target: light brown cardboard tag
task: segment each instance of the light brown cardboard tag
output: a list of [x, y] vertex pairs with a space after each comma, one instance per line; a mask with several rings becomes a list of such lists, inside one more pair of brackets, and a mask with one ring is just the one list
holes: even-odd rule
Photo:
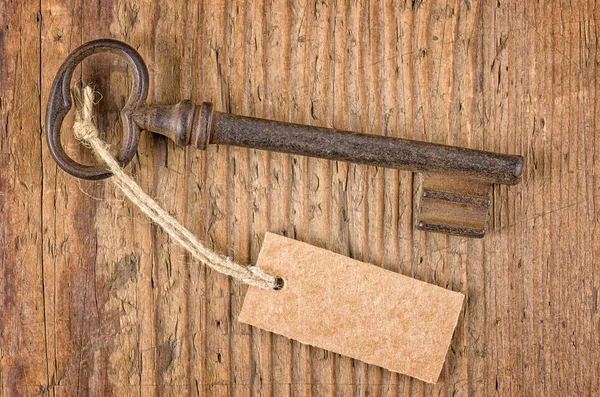
[[245, 323], [318, 347], [432, 383], [437, 382], [464, 299], [462, 294], [448, 290], [319, 248], [271, 233], [267, 233], [256, 265], [269, 273], [282, 277], [285, 282], [284, 289], [277, 291], [265, 290], [254, 287], [249, 288], [238, 320]]

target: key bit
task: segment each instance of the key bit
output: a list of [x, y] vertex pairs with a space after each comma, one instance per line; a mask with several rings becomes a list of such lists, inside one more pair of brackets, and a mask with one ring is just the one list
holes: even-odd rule
[[74, 176], [86, 179], [103, 179], [111, 175], [100, 166], [88, 166], [77, 163], [66, 154], [60, 142], [60, 126], [71, 105], [69, 89], [74, 68], [84, 59], [95, 53], [108, 52], [120, 55], [129, 63], [133, 71], [134, 81], [131, 93], [121, 113], [124, 130], [123, 146], [117, 157], [121, 165], [126, 165], [135, 154], [141, 129], [166, 136], [180, 146], [191, 145], [204, 151], [211, 144], [229, 145], [287, 153], [417, 172], [419, 199], [415, 224], [419, 229], [471, 237], [483, 237], [487, 226], [492, 184], [517, 184], [521, 178], [524, 160], [522, 156], [502, 154], [404, 139], [234, 115], [214, 110], [211, 103], [196, 104], [187, 99], [175, 105], [159, 106], [145, 104], [148, 87], [148, 71], [143, 59], [133, 48], [119, 41], [103, 39], [86, 43], [71, 53], [59, 70], [52, 88], [48, 104], [46, 125], [47, 139], [51, 154], [63, 169]]

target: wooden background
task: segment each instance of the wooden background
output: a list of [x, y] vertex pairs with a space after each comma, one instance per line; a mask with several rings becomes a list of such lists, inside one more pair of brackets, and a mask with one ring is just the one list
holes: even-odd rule
[[[197, 2], [146, 0], [97, 1], [3, 0], [0, 4], [0, 396], [35, 395], [60, 396], [89, 395], [311, 396], [506, 395], [557, 396], [598, 395], [600, 388], [600, 270], [599, 129], [599, 7], [586, 1], [550, 2], [452, 0], [432, 1], [217, 0]], [[207, 152], [178, 148], [164, 138], [144, 134], [135, 161], [127, 168], [144, 189], [213, 248], [246, 264], [256, 260], [265, 231], [272, 231], [464, 293], [468, 296], [439, 382], [435, 386], [239, 324], [236, 320], [246, 288], [194, 262], [118, 193], [110, 182], [80, 181], [62, 172], [48, 154], [43, 128], [48, 91], [61, 61], [80, 43], [100, 37], [120, 38], [137, 48], [148, 63], [151, 79], [149, 101], [170, 104], [185, 98], [213, 101], [217, 110], [525, 155], [527, 166], [521, 185], [495, 188], [490, 233], [483, 241], [419, 232], [412, 228], [415, 185], [411, 173], [227, 147], [211, 147]], [[115, 148], [119, 142], [118, 112], [130, 84], [124, 64], [106, 56], [85, 63], [81, 75], [104, 95], [98, 107], [98, 122]], [[86, 162], [92, 157], [72, 140], [67, 125], [63, 131], [69, 152]]]

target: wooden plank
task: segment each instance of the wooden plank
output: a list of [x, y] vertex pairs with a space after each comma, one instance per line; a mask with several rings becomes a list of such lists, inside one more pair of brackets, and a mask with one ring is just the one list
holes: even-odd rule
[[52, 319], [46, 316], [45, 292], [41, 287], [45, 285], [48, 268], [44, 261], [43, 232], [42, 226], [43, 210], [42, 202], [43, 196], [41, 155], [43, 142], [41, 138], [40, 116], [41, 112], [41, 66], [38, 61], [42, 51], [40, 36], [42, 17], [38, 3], [29, 1], [16, 4], [0, 3], [0, 126], [0, 395], [24, 395], [37, 392], [36, 388], [51, 388], [54, 381], [45, 357], [51, 352], [52, 342], [48, 340], [47, 330], [52, 324]]
[[[308, 118], [299, 122], [318, 126], [332, 127], [332, 113], [331, 109], [334, 80], [333, 75], [331, 43], [334, 25], [330, 23], [331, 19], [332, 7], [324, 2], [308, 3], [306, 18], [307, 27], [307, 56], [305, 60], [308, 80], [307, 97], [309, 104]], [[307, 220], [307, 242], [320, 247], [327, 247], [330, 234], [329, 222], [330, 204], [330, 161], [319, 159], [309, 158], [306, 165], [307, 175], [307, 199], [305, 203]], [[311, 395], [316, 396], [329, 396], [333, 394], [333, 377], [334, 353], [315, 347], [310, 347]]]
[[[249, 183], [250, 183], [249, 151], [241, 148], [227, 147], [228, 156], [227, 181], [228, 187], [227, 206], [228, 238], [227, 247], [228, 255], [240, 263], [250, 263], [250, 209], [251, 204]], [[243, 1], [227, 1], [226, 18], [224, 34], [224, 51], [225, 61], [223, 65], [226, 89], [226, 110], [235, 114], [247, 114], [247, 78], [249, 55], [245, 50], [247, 46], [246, 38], [247, 18], [246, 13], [250, 11], [245, 6]], [[230, 294], [230, 322], [228, 331], [230, 335], [230, 396], [251, 396], [253, 384], [253, 364], [250, 350], [252, 339], [250, 327], [235, 321], [241, 309], [242, 300], [248, 288], [242, 284], [232, 282]]]
[[[230, 338], [231, 319], [230, 315], [231, 285], [227, 277], [206, 269], [207, 295], [206, 336], [205, 345], [201, 347], [204, 351], [206, 378], [206, 395], [228, 396], [232, 393]], [[203, 71], [203, 92], [205, 100], [213, 102], [219, 110], [229, 110], [227, 84], [231, 84], [224, 73], [231, 70], [224, 64], [227, 62], [225, 45], [227, 13], [224, 0], [203, 4], [205, 10], [202, 19], [204, 29], [203, 50], [200, 66]], [[206, 173], [205, 180], [207, 192], [204, 206], [207, 213], [205, 220], [206, 240], [210, 247], [222, 253], [227, 252], [228, 236], [228, 177], [230, 170], [228, 164], [228, 147], [214, 146], [206, 152]]]
[[[310, 105], [308, 100], [309, 68], [308, 56], [309, 52], [308, 48], [310, 31], [311, 9], [308, 1], [297, 0], [291, 3], [289, 20], [290, 26], [290, 60], [291, 70], [289, 76], [288, 91], [290, 96], [289, 117], [289, 122], [304, 123], [309, 123]], [[290, 156], [290, 193], [289, 226], [292, 233], [290, 237], [304, 240], [308, 239], [308, 219], [309, 215], [307, 205], [309, 192], [308, 187], [308, 158], [301, 156]], [[311, 375], [310, 347], [292, 341], [291, 366], [291, 395], [311, 397], [311, 388], [312, 384]]]
[[[395, 72], [394, 77], [397, 82], [395, 107], [398, 113], [398, 129], [397, 133], [399, 137], [411, 139], [414, 135], [414, 118], [415, 110], [412, 92], [412, 67], [413, 57], [412, 42], [414, 18], [414, 10], [406, 3], [401, 7], [395, 7], [394, 14], [394, 49], [393, 56]], [[397, 271], [403, 274], [414, 277], [413, 264], [413, 218], [412, 213], [414, 205], [413, 196], [413, 173], [400, 172], [398, 182], [399, 186], [398, 211], [398, 243], [399, 257], [397, 267]], [[408, 396], [411, 392], [411, 378], [406, 376], [400, 376], [398, 380], [398, 396]]]
[[[347, 78], [347, 50], [348, 42], [347, 38], [348, 22], [347, 16], [348, 4], [343, 1], [335, 1], [331, 13], [333, 24], [333, 30], [331, 46], [333, 55], [331, 60], [333, 77], [333, 86], [332, 121], [333, 127], [348, 130], [347, 99], [348, 94], [346, 90]], [[347, 256], [349, 252], [348, 191], [349, 166], [347, 162], [332, 162], [330, 169], [331, 179], [329, 205], [329, 228], [337, 232], [329, 234], [328, 247], [333, 251]], [[333, 358], [333, 377], [335, 381], [333, 395], [338, 396], [351, 395], [353, 388], [353, 362], [351, 358], [335, 354]]]
[[[188, 262], [193, 261], [189, 266], [189, 278], [187, 294], [188, 318], [188, 336], [190, 347], [187, 381], [183, 382], [188, 388], [187, 393], [191, 395], [207, 395], [208, 380], [207, 379], [206, 350], [208, 323], [207, 325], [209, 298], [207, 288], [206, 267], [188, 257]], [[183, 75], [187, 83], [182, 94], [198, 103], [206, 99], [204, 91], [205, 81], [202, 67], [198, 67], [198, 60], [206, 57], [205, 51], [209, 50], [203, 41], [206, 36], [203, 20], [206, 5], [198, 2], [188, 2], [186, 29], [183, 65]], [[186, 150], [186, 164], [185, 171], [187, 175], [186, 194], [186, 227], [206, 242], [206, 228], [207, 218], [211, 216], [206, 211], [206, 203], [207, 191], [206, 184], [207, 168], [207, 153], [188, 146]]]
[[[188, 324], [187, 292], [188, 288], [188, 267], [198, 265], [186, 256], [184, 250], [171, 242], [169, 237], [153, 225], [152, 248], [152, 272], [154, 308], [154, 377], [153, 381], [156, 394], [176, 395], [187, 391], [190, 342]], [[164, 33], [149, 42], [149, 53], [146, 59], [154, 71], [151, 80], [154, 85], [148, 100], [154, 103], [175, 103], [180, 100], [186, 83], [182, 79], [185, 49], [184, 32], [184, 24], [178, 23], [180, 15], [186, 13], [186, 2], [173, 2], [168, 4], [162, 3], [155, 3], [145, 9], [149, 17], [141, 19], [142, 23], [151, 22], [155, 27]], [[153, 195], [163, 207], [181, 221], [185, 220], [186, 202], [182, 198], [187, 196], [187, 181], [185, 152], [166, 139], [158, 139], [155, 143], [151, 156], [154, 162]], [[168, 80], [171, 84], [160, 84]]]
[[[598, 181], [598, 47], [600, 10], [584, 0], [560, 6], [553, 3], [455, 1], [405, 2], [396, 0], [315, 2], [303, 0], [169, 2], [146, 0], [68, 3], [52, 0], [39, 3], [4, 1], [0, 9], [0, 396], [20, 394], [73, 395], [338, 395], [594, 395], [600, 392], [599, 290]], [[482, 241], [428, 234], [413, 229], [413, 200], [418, 184], [411, 173], [234, 148], [212, 147], [206, 152], [178, 148], [164, 138], [143, 134], [137, 155], [127, 169], [139, 184], [211, 247], [242, 262], [255, 262], [264, 232], [273, 231], [467, 294], [467, 300], [439, 383], [433, 386], [238, 324], [235, 319], [246, 289], [192, 260], [118, 193], [109, 181], [78, 181], [55, 166], [42, 133], [46, 101], [55, 72], [67, 54], [82, 42], [103, 36], [121, 39], [137, 48], [150, 66], [150, 102], [212, 101], [217, 109], [248, 115], [523, 154], [527, 161], [523, 184], [494, 189], [489, 233]], [[116, 119], [130, 82], [124, 63], [106, 55], [85, 63], [76, 76], [94, 84], [103, 97], [98, 106], [98, 124], [115, 150], [122, 136]], [[63, 141], [70, 155], [93, 163], [90, 153], [74, 141], [65, 125]]]
[[[261, 90], [263, 105], [262, 116], [283, 121], [289, 121], [290, 117], [290, 90], [291, 74], [296, 72], [291, 69], [291, 43], [297, 41], [291, 35], [290, 8], [287, 1], [264, 1], [264, 13], [265, 17], [262, 36], [263, 54], [264, 86]], [[267, 213], [268, 230], [285, 235], [293, 235], [292, 223], [290, 221], [291, 209], [291, 161], [290, 156], [278, 153], [262, 154], [268, 157], [268, 175], [255, 181], [267, 187], [266, 207]], [[270, 355], [272, 384], [270, 388], [271, 395], [284, 397], [292, 395], [292, 342], [287, 338], [277, 335], [271, 335], [271, 348], [269, 352], [262, 351], [262, 355]], [[258, 249], [253, 256], [254, 261], [258, 255]], [[269, 386], [263, 385], [266, 391], [268, 395]], [[258, 235], [262, 243], [263, 234]]]

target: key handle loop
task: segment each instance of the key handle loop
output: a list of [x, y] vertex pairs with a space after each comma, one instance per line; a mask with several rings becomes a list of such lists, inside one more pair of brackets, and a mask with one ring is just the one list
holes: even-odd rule
[[48, 146], [51, 154], [59, 166], [68, 173], [79, 178], [94, 180], [109, 178], [112, 174], [102, 166], [90, 166], [81, 164], [74, 160], [65, 152], [60, 139], [61, 126], [72, 105], [70, 89], [72, 76], [77, 66], [89, 56], [100, 53], [111, 53], [122, 57], [131, 66], [134, 79], [132, 89], [126, 102], [120, 113], [124, 131], [123, 144], [116, 158], [122, 167], [128, 164], [135, 154], [139, 142], [140, 129], [133, 120], [132, 114], [139, 107], [143, 106], [147, 96], [149, 80], [147, 66], [138, 52], [130, 46], [120, 41], [109, 39], [100, 39], [83, 44], [68, 56], [58, 71], [51, 89], [46, 114], [46, 133]]

